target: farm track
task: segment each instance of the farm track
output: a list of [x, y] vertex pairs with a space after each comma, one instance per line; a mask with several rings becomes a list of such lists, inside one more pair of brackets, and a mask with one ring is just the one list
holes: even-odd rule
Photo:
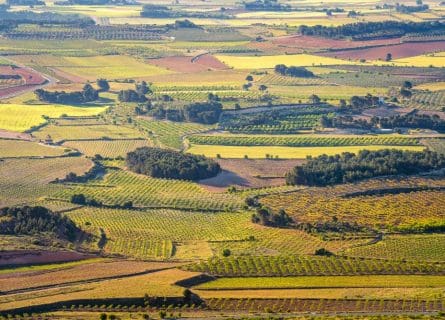
[[15, 97], [25, 93], [43, 88], [56, 83], [55, 79], [47, 75], [37, 71], [31, 67], [21, 64], [17, 63], [14, 61], [5, 57], [1, 57], [4, 59], [9, 61], [15, 65], [26, 70], [31, 73], [34, 73], [39, 75], [47, 81], [41, 84], [26, 84], [18, 86], [10, 87], [4, 89], [0, 89], [0, 99], [7, 99]]

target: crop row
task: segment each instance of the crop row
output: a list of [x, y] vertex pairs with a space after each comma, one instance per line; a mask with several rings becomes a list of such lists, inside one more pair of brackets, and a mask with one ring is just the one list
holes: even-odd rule
[[206, 273], [217, 276], [230, 277], [285, 276], [304, 276], [317, 275], [321, 276], [332, 275], [355, 275], [388, 274], [441, 274], [445, 273], [445, 263], [435, 264], [423, 262], [413, 262], [369, 259], [334, 257], [292, 256], [238, 256], [240, 257], [218, 258], [213, 258], [192, 265], [184, 266], [187, 270]]
[[419, 140], [415, 138], [407, 138], [395, 136], [365, 136], [331, 137], [309, 136], [294, 136], [290, 137], [270, 136], [240, 136], [218, 135], [193, 135], [189, 137], [189, 141], [194, 144], [215, 145], [240, 146], [281, 146], [298, 147], [321, 146], [349, 146], [372, 145], [419, 145]]
[[227, 193], [212, 193], [202, 188], [197, 184], [190, 182], [178, 180], [158, 179], [136, 174], [118, 169], [114, 170], [109, 169], [103, 180], [94, 180], [89, 183], [81, 183], [68, 185], [55, 194], [57, 198], [69, 200], [73, 194], [84, 194], [89, 197], [108, 205], [122, 204], [131, 200], [134, 206], [143, 207], [159, 207], [178, 208], [202, 210], [233, 210], [241, 207], [241, 200], [234, 195]]
[[215, 310], [247, 310], [253, 312], [342, 312], [416, 312], [439, 311], [445, 310], [445, 303], [441, 300], [387, 300], [343, 299], [336, 300], [324, 299], [266, 299], [209, 299], [205, 302], [209, 308]]

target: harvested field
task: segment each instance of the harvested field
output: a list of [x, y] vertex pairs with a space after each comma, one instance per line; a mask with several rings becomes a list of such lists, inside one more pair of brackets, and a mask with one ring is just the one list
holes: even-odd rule
[[7, 139], [11, 139], [26, 140], [28, 141], [32, 139], [31, 135], [30, 134], [17, 132], [0, 129], [0, 138]]
[[215, 70], [221, 70], [229, 68], [224, 64], [209, 54], [203, 54], [205, 55], [194, 56], [196, 57], [184, 56], [178, 56], [161, 58], [157, 59], [153, 59], [149, 60], [150, 63], [160, 67], [178, 72], [188, 73]]
[[223, 171], [218, 176], [209, 179], [201, 180], [200, 184], [211, 190], [219, 191], [223, 191], [229, 186], [256, 188], [270, 186], [276, 186], [284, 184], [284, 177], [285, 173], [298, 164], [302, 162], [298, 160], [283, 160], [235, 159], [216, 159], [223, 169]]
[[63, 148], [44, 145], [33, 142], [18, 140], [6, 140], [0, 139], [0, 158], [28, 157], [58, 156], [64, 155], [65, 151]]
[[10, 293], [20, 291], [27, 291], [34, 290], [45, 287], [46, 288], [76, 283], [77, 284], [89, 282], [95, 282], [106, 279], [115, 278], [120, 278], [132, 275], [148, 273], [164, 269], [172, 268], [178, 265], [173, 263], [149, 262], [136, 261], [112, 260], [97, 261], [95, 259], [90, 262], [85, 261], [85, 263], [79, 264], [73, 266], [61, 264], [59, 269], [45, 270], [41, 270], [30, 272], [21, 272], [9, 273], [0, 275], [0, 285], [4, 293], [6, 291]]
[[392, 54], [393, 59], [397, 59], [420, 55], [432, 52], [441, 51], [445, 50], [445, 41], [432, 41], [430, 42], [420, 42], [406, 43], [363, 49], [339, 51], [320, 53], [323, 56], [336, 58], [357, 60], [361, 59], [372, 60], [385, 59], [388, 52]]
[[22, 251], [9, 251], [0, 255], [0, 266], [22, 265], [37, 264], [59, 263], [62, 262], [74, 261], [86, 259], [92, 256], [72, 251], [34, 251], [24, 250]]
[[295, 36], [288, 36], [276, 38], [271, 41], [274, 45], [294, 48], [311, 49], [346, 49], [363, 47], [380, 46], [395, 44], [399, 44], [401, 39], [397, 38], [377, 40], [361, 41], [356, 41], [340, 40], [325, 38], [310, 36], [305, 36], [297, 35]]

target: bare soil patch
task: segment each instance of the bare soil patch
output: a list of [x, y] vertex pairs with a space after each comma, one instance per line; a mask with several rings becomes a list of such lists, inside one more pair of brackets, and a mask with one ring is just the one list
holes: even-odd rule
[[400, 44], [400, 38], [386, 39], [376, 40], [362, 41], [358, 41], [340, 40], [317, 37], [309, 36], [305, 36], [295, 35], [293, 36], [288, 36], [276, 38], [270, 41], [275, 45], [280, 46], [299, 48], [306, 49], [343, 49], [354, 48], [367, 47], [387, 45], [394, 44]]
[[226, 65], [211, 55], [209, 54], [204, 54], [199, 56], [191, 57], [177, 56], [161, 58], [157, 59], [151, 59], [150, 63], [155, 65], [161, 67], [171, 70], [184, 73], [189, 73], [206, 71], [211, 70], [220, 70], [229, 69]]
[[42, 264], [63, 262], [76, 261], [90, 258], [93, 256], [77, 252], [71, 251], [54, 251], [32, 250], [21, 250], [17, 251], [0, 252], [0, 266], [19, 265], [38, 264]]
[[285, 181], [284, 177], [287, 172], [296, 165], [300, 164], [305, 160], [281, 160], [253, 159], [215, 159], [221, 166], [223, 170], [220, 174], [213, 178], [202, 180], [199, 183], [204, 187], [213, 191], [223, 191], [229, 186], [235, 186], [241, 188], [254, 188], [270, 186], [276, 186], [283, 185]]
[[30, 134], [17, 132], [0, 129], [0, 138], [7, 139], [14, 139], [31, 141], [32, 140], [32, 136]]
[[385, 59], [387, 54], [391, 53], [393, 59], [397, 59], [402, 58], [420, 55], [433, 52], [441, 51], [445, 50], [445, 41], [432, 41], [430, 42], [418, 42], [397, 44], [364, 49], [350, 50], [331, 52], [321, 53], [320, 55], [331, 57], [356, 60], [361, 59], [372, 60]]

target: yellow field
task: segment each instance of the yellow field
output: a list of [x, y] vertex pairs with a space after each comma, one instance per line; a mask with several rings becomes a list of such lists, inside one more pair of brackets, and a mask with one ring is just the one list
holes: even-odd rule
[[210, 157], [214, 157], [218, 154], [223, 158], [243, 158], [246, 154], [249, 158], [258, 159], [265, 158], [267, 154], [281, 158], [288, 158], [303, 159], [309, 156], [315, 157], [323, 154], [332, 155], [344, 152], [351, 152], [356, 153], [361, 150], [400, 149], [404, 150], [421, 151], [425, 148], [422, 146], [355, 146], [329, 147], [296, 147], [254, 146], [225, 146], [203, 145], [192, 145], [190, 149], [187, 150], [188, 153], [203, 155]]
[[427, 298], [433, 298], [442, 292], [444, 288], [403, 288], [403, 291], [399, 288], [333, 288], [325, 289], [265, 289], [243, 290], [194, 290], [200, 297], [205, 298], [264, 298], [264, 297], [280, 299], [286, 298], [313, 299], [350, 299], [354, 298], [367, 299], [395, 299], [399, 298], [410, 299], [416, 298], [420, 296]]
[[425, 90], [436, 91], [445, 90], [445, 81], [440, 81], [442, 82], [438, 82], [426, 83], [415, 86], [415, 89]]
[[390, 62], [377, 62], [377, 64], [382, 65], [408, 66], [409, 67], [431, 67], [429, 66], [438, 67], [445, 67], [445, 52], [441, 52], [437, 53], [425, 55], [421, 55], [399, 59], [394, 60]]
[[68, 64], [59, 68], [60, 69], [71, 74], [87, 79], [94, 80], [100, 77], [109, 79], [122, 78], [127, 78], [144, 77], [171, 73], [171, 71], [155, 66], [148, 64], [127, 56], [97, 56], [93, 57], [65, 57], [64, 59]]
[[251, 69], [274, 68], [278, 64], [283, 64], [295, 66], [311, 66], [330, 65], [334, 65], [357, 64], [354, 62], [326, 57], [304, 54], [299, 54], [295, 55], [284, 55], [262, 56], [238, 56], [216, 55], [217, 58], [226, 64], [236, 69]]
[[47, 116], [55, 118], [65, 114], [69, 116], [87, 116], [96, 115], [106, 110], [106, 107], [79, 107], [55, 105], [34, 105], [12, 104], [0, 104], [0, 129], [4, 129], [14, 131], [24, 131], [42, 123], [45, 121], [43, 116]]

